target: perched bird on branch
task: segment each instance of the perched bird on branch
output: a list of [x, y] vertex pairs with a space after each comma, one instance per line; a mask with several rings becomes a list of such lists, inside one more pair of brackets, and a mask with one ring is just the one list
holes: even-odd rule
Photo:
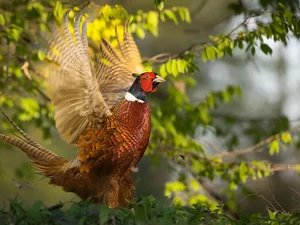
[[75, 193], [82, 199], [91, 198], [94, 203], [103, 203], [112, 208], [128, 205], [128, 200], [132, 200], [134, 193], [134, 182], [131, 178], [132, 169], [136, 166], [143, 155], [148, 144], [151, 129], [150, 118], [150, 109], [148, 101], [148, 94], [156, 91], [158, 85], [165, 80], [153, 72], [144, 72], [140, 55], [137, 47], [126, 25], [121, 39], [116, 28], [116, 36], [118, 43], [117, 48], [113, 48], [109, 42], [104, 39], [101, 40], [101, 50], [102, 58], [95, 63], [91, 61], [88, 52], [88, 43], [86, 35], [86, 21], [80, 29], [81, 15], [76, 18], [74, 24], [74, 35], [69, 31], [68, 22], [68, 14], [65, 14], [62, 31], [57, 33], [50, 42], [50, 48], [48, 56], [56, 65], [49, 79], [50, 97], [55, 109], [55, 116], [56, 126], [62, 136], [68, 143], [76, 145], [80, 150], [78, 156], [72, 160], [67, 160], [49, 150], [35, 142], [7, 117], [23, 137], [19, 139], [0, 134], [1, 139], [17, 147], [27, 154], [35, 168], [43, 175], [50, 178], [50, 184], [62, 186], [65, 191]]

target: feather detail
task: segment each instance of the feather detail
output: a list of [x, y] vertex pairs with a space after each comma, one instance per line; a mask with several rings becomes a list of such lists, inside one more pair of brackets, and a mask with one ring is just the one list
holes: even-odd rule
[[50, 49], [48, 53], [48, 58], [56, 65], [48, 79], [49, 95], [55, 108], [55, 114], [56, 126], [63, 138], [69, 143], [75, 143], [78, 139], [80, 135], [84, 133], [87, 128], [95, 128], [102, 129], [104, 118], [111, 115], [111, 111], [122, 99], [134, 80], [133, 73], [143, 73], [143, 68], [141, 62], [141, 58], [136, 45], [128, 29], [128, 21], [125, 25], [123, 41], [121, 41], [116, 28], [116, 32], [118, 43], [118, 48], [114, 49], [106, 39], [101, 39], [101, 48], [102, 58], [93, 65], [88, 54], [88, 43], [86, 35], [86, 19], [81, 26], [82, 15], [77, 16], [74, 23], [74, 38], [69, 29], [68, 12], [64, 16], [63, 27], [50, 42]]
[[0, 139], [18, 148], [27, 154], [33, 165], [39, 172], [46, 176], [51, 177], [58, 172], [61, 166], [68, 162], [66, 160], [37, 143], [32, 139], [21, 129], [17, 125], [1, 110], [0, 110], [7, 119], [15, 128], [22, 136], [20, 139], [7, 136], [8, 135], [0, 134]]
[[148, 144], [150, 132], [150, 108], [148, 102], [141, 103], [137, 101], [127, 101], [125, 98], [114, 110], [113, 116], [106, 117], [105, 125], [101, 130], [92, 128], [88, 129], [85, 135], [81, 135], [78, 141], [78, 145], [81, 149], [81, 150], [77, 158], [83, 163], [79, 171], [89, 173], [93, 170], [96, 170], [99, 176], [120, 176], [122, 177], [125, 172], [137, 164], [144, 152]]

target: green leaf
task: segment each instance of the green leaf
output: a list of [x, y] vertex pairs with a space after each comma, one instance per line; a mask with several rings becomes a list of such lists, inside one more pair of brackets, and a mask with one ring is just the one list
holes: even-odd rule
[[183, 9], [185, 14], [186, 22], [191, 23], [191, 19], [189, 10], [188, 9], [184, 7]]
[[158, 20], [158, 16], [159, 16], [157, 12], [151, 11], [149, 13], [148, 11], [147, 18], [147, 23], [154, 26], [157, 26], [159, 21]]
[[277, 139], [273, 140], [269, 145], [269, 153], [271, 156], [275, 154], [275, 153], [279, 153], [279, 140]]
[[211, 123], [211, 116], [207, 107], [206, 104], [200, 104], [199, 111], [199, 115], [201, 120], [204, 125], [207, 125]]
[[135, 217], [139, 224], [140, 223], [142, 222], [144, 224], [148, 219], [147, 212], [145, 206], [141, 203], [140, 203], [136, 205], [134, 209], [134, 211]]
[[255, 47], [252, 47], [251, 49], [251, 53], [253, 57], [255, 54], [255, 50], [256, 52]]
[[197, 191], [201, 190], [201, 186], [197, 180], [195, 179], [193, 179], [190, 183], [191, 187], [193, 191]]
[[205, 49], [204, 49], [201, 54], [201, 58], [204, 63], [207, 61], [207, 55]]
[[184, 73], [186, 69], [186, 64], [184, 60], [177, 60], [176, 59], [177, 69], [179, 73]]
[[166, 64], [162, 64], [160, 68], [160, 77], [161, 75], [164, 79], [167, 75], [166, 66]]
[[178, 73], [177, 65], [177, 61], [174, 59], [172, 60], [171, 61], [171, 70], [174, 77], [177, 77]]
[[173, 9], [177, 9], [179, 15], [181, 20], [184, 21], [189, 22], [187, 23], [191, 23], [191, 19], [189, 11], [186, 7], [173, 7]]
[[226, 90], [224, 91], [222, 91], [221, 94], [223, 101], [226, 103], [230, 102], [231, 98], [231, 97], [230, 93]]
[[37, 55], [40, 60], [43, 61], [44, 60], [46, 56], [44, 52], [42, 51], [38, 51]]
[[108, 223], [107, 222], [109, 219], [111, 209], [110, 209], [105, 205], [101, 205], [99, 209], [99, 223], [100, 225], [104, 225]]
[[3, 14], [0, 14], [0, 25], [5, 25], [5, 18]]
[[42, 201], [38, 200], [40, 201], [37, 201], [34, 203], [33, 204], [29, 210], [28, 209], [28, 214], [32, 216], [36, 219], [38, 219], [38, 218], [40, 214], [41, 208], [43, 204]]
[[170, 19], [177, 25], [178, 25], [178, 21], [174, 12], [169, 9], [165, 9], [163, 12], [163, 13], [166, 17]]
[[216, 105], [215, 96], [213, 92], [212, 92], [210, 93], [209, 93], [206, 99], [207, 105], [211, 108], [216, 108]]
[[21, 106], [24, 112], [20, 113], [19, 115], [19, 119], [24, 121], [28, 121], [39, 117], [39, 111], [38, 113], [39, 106], [38, 102], [34, 99], [30, 98], [25, 98], [21, 99]]
[[271, 220], [276, 220], [276, 217], [277, 211], [272, 212], [271, 210], [267, 209], [269, 217]]
[[139, 38], [144, 39], [145, 37], [145, 32], [141, 27], [137, 26], [136, 29], [136, 33]]
[[236, 190], [237, 189], [237, 185], [232, 179], [229, 183], [229, 189], [232, 190]]
[[260, 46], [260, 47], [264, 54], [268, 55], [269, 53], [271, 56], [272, 52], [272, 49], [266, 44], [262, 43]]
[[164, 2], [162, 1], [161, 0], [160, 4], [157, 5], [157, 7], [160, 11], [164, 9]]
[[178, 181], [174, 181], [172, 182], [166, 182], [165, 187], [165, 196], [169, 196], [174, 192], [178, 192], [186, 190], [186, 187], [182, 182]]
[[154, 0], [154, 4], [160, 11], [163, 10], [164, 6], [164, 0]]
[[64, 8], [62, 3], [58, 1], [57, 0], [53, 10], [53, 14], [54, 16], [57, 20], [57, 21], [61, 22], [62, 20], [63, 15], [65, 11], [65, 8]]
[[279, 1], [278, 6], [285, 11], [285, 7], [283, 3], [280, 2]]
[[170, 60], [165, 64], [166, 66], [166, 71], [170, 74], [172, 74], [172, 60]]
[[242, 182], [245, 183], [247, 181], [248, 175], [248, 168], [245, 162], [243, 162], [240, 164], [239, 171], [239, 176]]
[[289, 132], [283, 132], [279, 135], [281, 136], [281, 140], [286, 144], [292, 144], [293, 143], [291, 135]]
[[298, 164], [295, 166], [295, 170], [299, 173], [297, 174], [300, 174], [300, 164]]
[[188, 77], [184, 77], [184, 79], [185, 83], [189, 86], [195, 86], [197, 84], [197, 80], [196, 82], [195, 78], [188, 76], [190, 77], [186, 76]]
[[104, 17], [109, 17], [109, 15], [110, 15], [112, 10], [111, 5], [110, 7], [107, 3], [105, 6], [101, 7], [101, 9], [100, 9], [98, 14], [101, 15], [106, 16]]
[[216, 57], [216, 52], [214, 50], [212, 46], [209, 46], [205, 48], [206, 55], [209, 60], [214, 61]]

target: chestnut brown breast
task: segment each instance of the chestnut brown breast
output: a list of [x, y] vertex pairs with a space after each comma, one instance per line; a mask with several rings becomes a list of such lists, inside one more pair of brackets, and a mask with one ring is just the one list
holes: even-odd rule
[[151, 127], [150, 114], [150, 108], [148, 102], [142, 103], [135, 101], [128, 101], [124, 98], [119, 105], [113, 110], [113, 115], [106, 118], [104, 126], [101, 130], [95, 129], [87, 129], [86, 135], [80, 137], [77, 145], [82, 148], [78, 157], [82, 163], [81, 172], [92, 172], [100, 176], [106, 175], [107, 176], [119, 174], [120, 175], [124, 173], [129, 169], [137, 164], [140, 159], [143, 155], [147, 147], [149, 139]]

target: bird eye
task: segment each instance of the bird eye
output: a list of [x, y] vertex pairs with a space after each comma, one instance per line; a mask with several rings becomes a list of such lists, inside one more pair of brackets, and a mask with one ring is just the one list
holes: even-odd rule
[[147, 75], [144, 79], [147, 80], [145, 79], [149, 79], [149, 75]]

